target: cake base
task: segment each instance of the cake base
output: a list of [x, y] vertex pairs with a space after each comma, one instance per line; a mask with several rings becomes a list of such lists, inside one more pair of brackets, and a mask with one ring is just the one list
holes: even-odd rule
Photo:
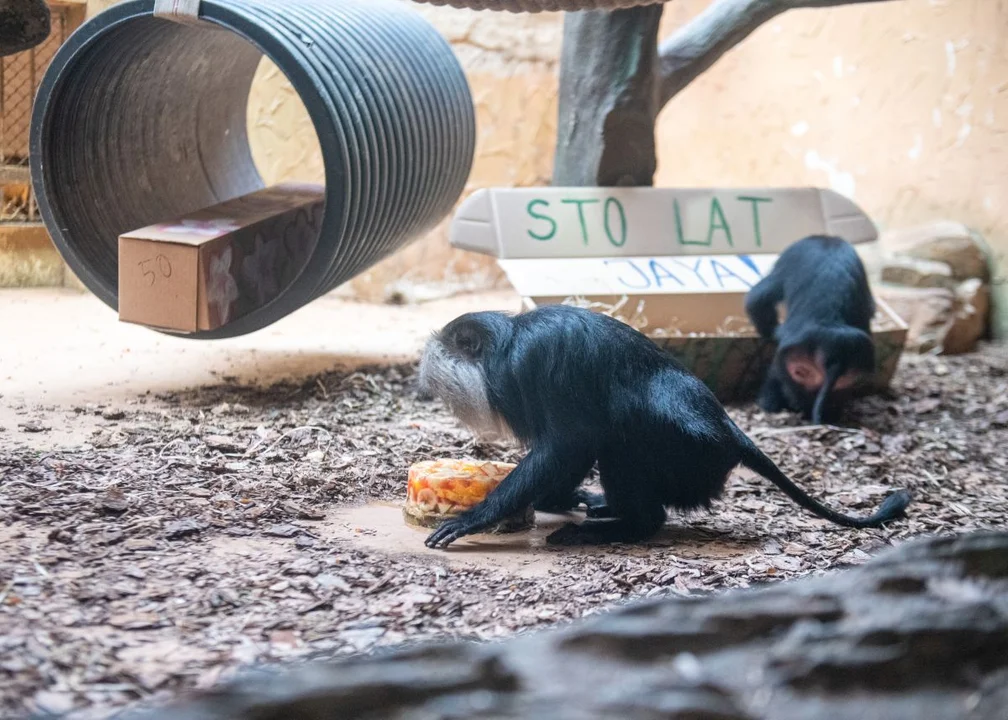
[[[458, 512], [453, 514], [426, 512], [417, 507], [407, 505], [403, 507], [403, 516], [406, 524], [416, 527], [435, 529], [444, 522], [458, 516]], [[486, 534], [502, 534], [519, 532], [531, 530], [534, 525], [535, 515], [533, 508], [529, 506], [523, 513], [507, 518], [496, 525], [481, 531]]]

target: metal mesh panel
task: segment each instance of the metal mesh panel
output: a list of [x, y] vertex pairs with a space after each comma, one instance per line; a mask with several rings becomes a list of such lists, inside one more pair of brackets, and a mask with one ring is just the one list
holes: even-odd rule
[[38, 214], [29, 176], [29, 133], [33, 101], [41, 79], [57, 50], [70, 33], [69, 7], [51, 6], [52, 30], [48, 38], [39, 45], [26, 51], [0, 58], [0, 193], [0, 223], [37, 222]]

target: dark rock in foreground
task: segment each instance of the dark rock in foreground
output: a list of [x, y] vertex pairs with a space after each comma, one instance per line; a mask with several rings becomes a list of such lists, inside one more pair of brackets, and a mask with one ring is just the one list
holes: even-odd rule
[[170, 708], [128, 715], [135, 720], [272, 720], [372, 718], [596, 718], [722, 720], [910, 720], [958, 718], [1001, 720], [1008, 718], [1008, 533], [987, 533], [909, 543], [857, 568], [762, 589], [696, 599], [666, 599], [629, 605], [603, 616], [562, 629], [519, 637], [498, 645], [450, 644], [346, 661], [248, 673], [228, 685]]

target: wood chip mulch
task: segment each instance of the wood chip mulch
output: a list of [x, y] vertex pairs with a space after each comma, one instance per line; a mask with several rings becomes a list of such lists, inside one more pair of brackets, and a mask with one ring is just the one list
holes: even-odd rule
[[[400, 500], [409, 464], [422, 459], [464, 455], [516, 461], [518, 454], [500, 448], [475, 446], [438, 403], [417, 399], [411, 365], [336, 371], [301, 382], [262, 388], [229, 384], [162, 396], [139, 397], [125, 409], [94, 406], [66, 409], [17, 407], [22, 422], [0, 431], [0, 717], [47, 710], [78, 718], [103, 718], [129, 704], [174, 696], [185, 689], [208, 686], [237, 666], [259, 661], [339, 655], [434, 638], [492, 639], [598, 612], [628, 598], [667, 593], [691, 594], [754, 585], [860, 563], [880, 547], [912, 536], [1005, 526], [1008, 519], [1008, 351], [992, 348], [957, 358], [909, 357], [903, 359], [890, 396], [859, 400], [842, 428], [806, 428], [788, 414], [769, 416], [749, 405], [730, 408], [731, 415], [790, 476], [818, 497], [852, 512], [867, 513], [894, 487], [907, 487], [915, 497], [908, 519], [881, 530], [850, 531], [806, 515], [759, 477], [736, 475], [713, 513], [673, 519], [684, 540], [643, 549], [622, 547], [581, 554], [549, 549], [562, 571], [531, 578], [492, 568], [460, 569], [427, 557], [391, 556], [328, 540], [320, 530], [330, 510], [371, 499]], [[48, 433], [56, 413], [84, 415], [99, 425], [86, 444], [40, 453], [20, 442], [24, 433]]]

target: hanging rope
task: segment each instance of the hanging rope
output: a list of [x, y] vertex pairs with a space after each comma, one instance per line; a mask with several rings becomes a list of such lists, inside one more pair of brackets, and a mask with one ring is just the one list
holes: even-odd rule
[[523, 12], [531, 13], [564, 11], [569, 12], [588, 10], [613, 10], [664, 3], [668, 0], [417, 0], [415, 1], [433, 5], [480, 10], [503, 11], [518, 13]]

